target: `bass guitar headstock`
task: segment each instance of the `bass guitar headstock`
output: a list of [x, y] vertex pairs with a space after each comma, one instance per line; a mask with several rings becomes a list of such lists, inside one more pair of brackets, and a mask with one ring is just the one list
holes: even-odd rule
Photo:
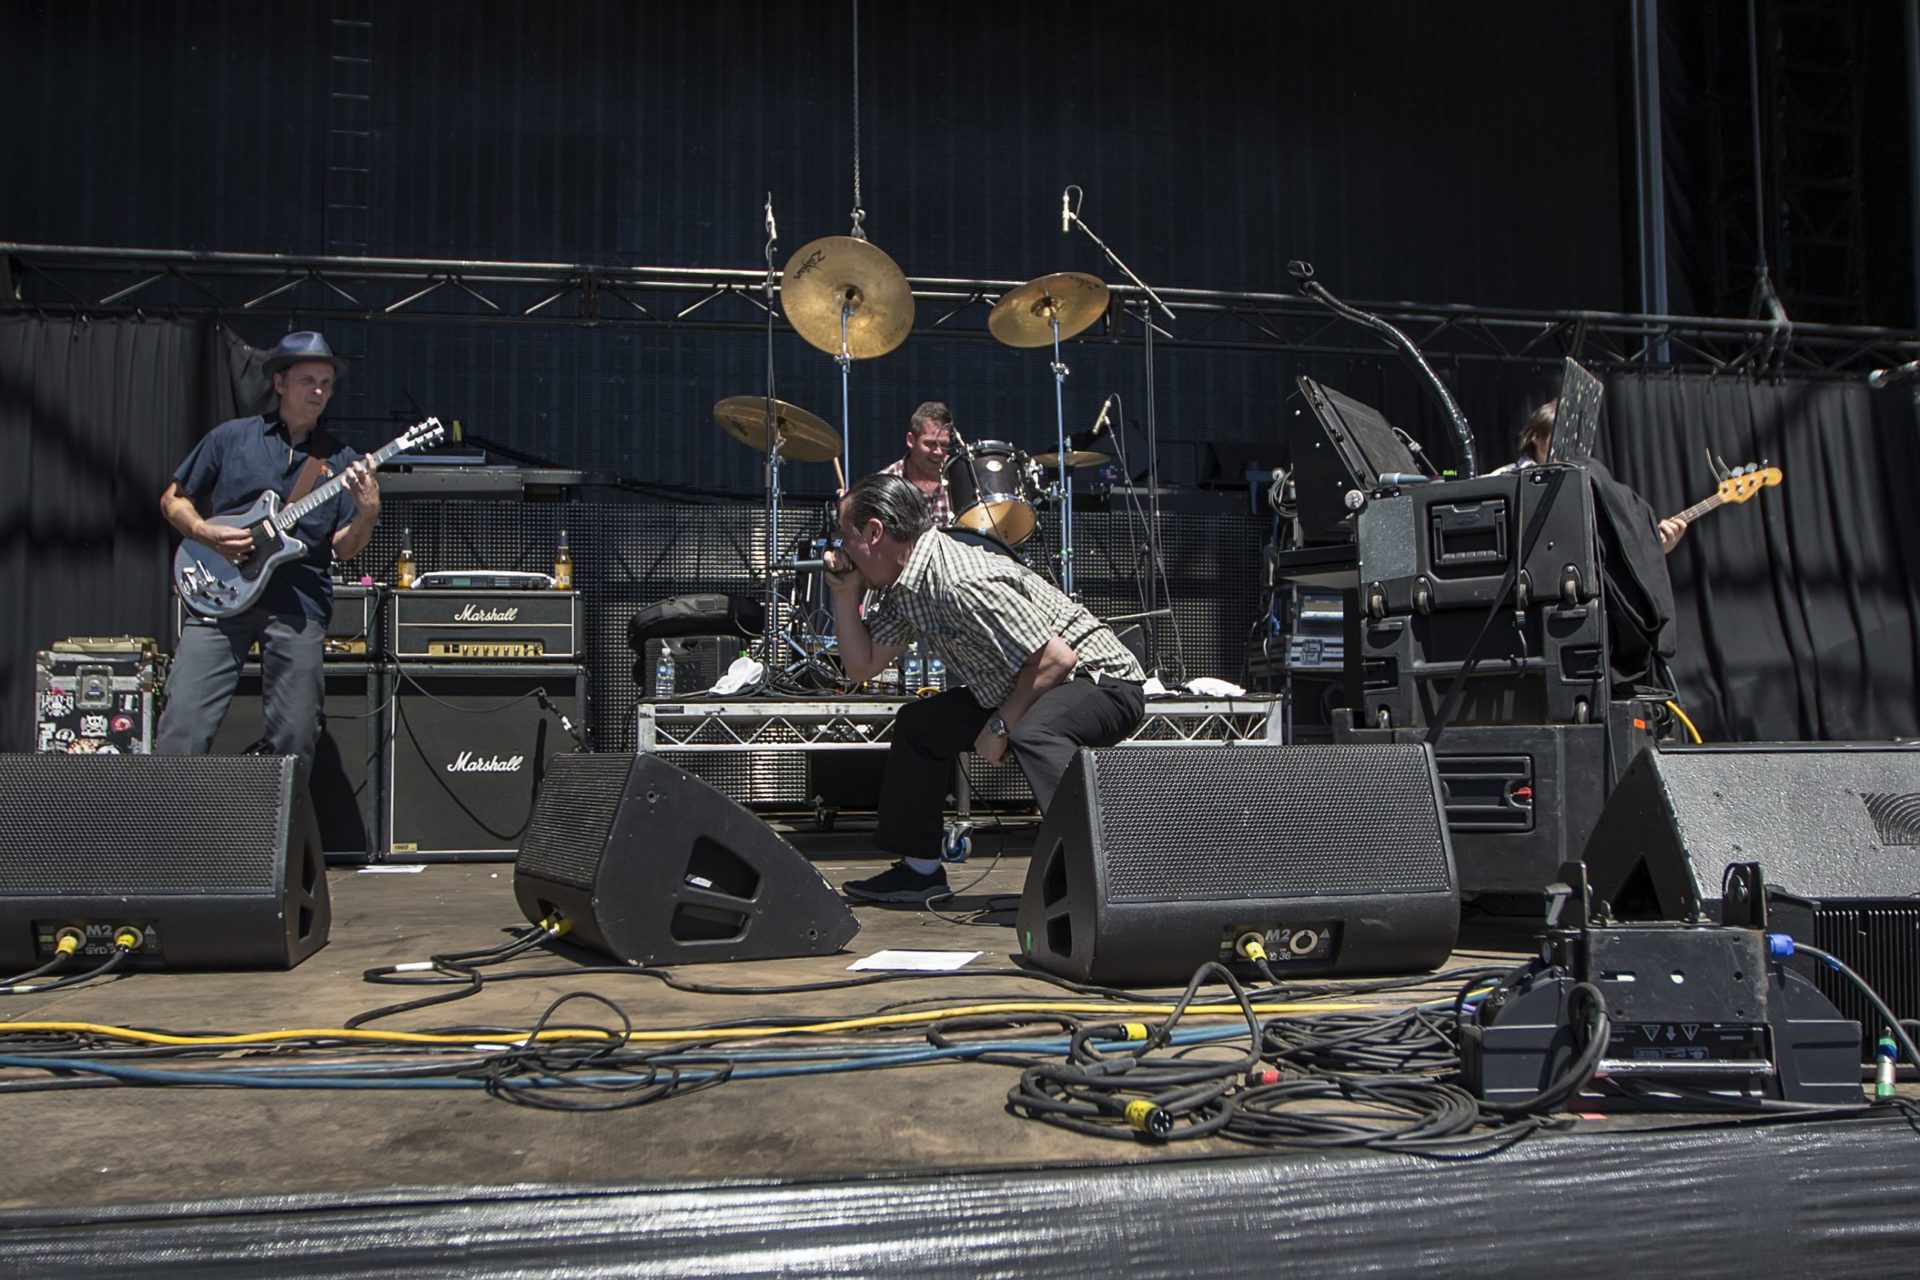
[[1782, 483], [1784, 477], [1781, 468], [1751, 462], [1743, 467], [1734, 469], [1723, 477], [1718, 483], [1718, 496], [1724, 503], [1733, 504], [1745, 502], [1764, 488], [1777, 486]]

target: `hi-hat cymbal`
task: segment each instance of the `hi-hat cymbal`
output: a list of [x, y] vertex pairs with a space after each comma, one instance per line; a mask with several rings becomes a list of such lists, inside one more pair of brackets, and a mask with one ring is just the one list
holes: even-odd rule
[[1064, 458], [1065, 464], [1068, 468], [1073, 469], [1099, 465], [1111, 461], [1111, 455], [1095, 451], [1069, 450], [1064, 455], [1054, 452], [1034, 455], [1031, 461], [1044, 469], [1052, 469], [1058, 467]]
[[[841, 452], [841, 436], [827, 422], [805, 410], [776, 399], [772, 403], [780, 457], [793, 461], [816, 462], [837, 459]], [[740, 442], [760, 451], [765, 451], [767, 399], [762, 396], [743, 395], [723, 399], [714, 406], [714, 419], [725, 432]]]
[[1039, 277], [1004, 294], [989, 313], [988, 324], [992, 335], [1004, 344], [1023, 349], [1050, 345], [1054, 337], [1051, 316], [1059, 319], [1059, 337], [1064, 340], [1084, 330], [1106, 311], [1109, 289], [1101, 280], [1087, 274], [1064, 272]]
[[845, 339], [849, 354], [856, 359], [877, 357], [893, 350], [907, 338], [914, 321], [914, 300], [905, 275], [887, 254], [864, 240], [846, 235], [822, 238], [801, 247], [787, 262], [781, 280], [782, 307], [793, 328], [812, 346], [835, 355], [841, 351], [843, 303], [847, 308]]

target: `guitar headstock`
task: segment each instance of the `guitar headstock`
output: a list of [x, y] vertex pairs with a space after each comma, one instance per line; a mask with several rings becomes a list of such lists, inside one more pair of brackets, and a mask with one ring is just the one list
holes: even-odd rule
[[1746, 502], [1763, 488], [1776, 486], [1783, 482], [1783, 473], [1779, 467], [1750, 463], [1729, 473], [1718, 484], [1718, 495], [1722, 501], [1730, 504]]
[[444, 428], [437, 418], [430, 417], [410, 427], [398, 440], [403, 449], [409, 450], [424, 447], [440, 440], [445, 434]]

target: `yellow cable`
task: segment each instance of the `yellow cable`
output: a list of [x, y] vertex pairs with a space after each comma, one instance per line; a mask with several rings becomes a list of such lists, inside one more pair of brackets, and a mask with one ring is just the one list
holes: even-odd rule
[[1668, 699], [1665, 704], [1683, 724], [1691, 736], [1694, 744], [1703, 744], [1703, 739], [1694, 723], [1686, 714], [1676, 700]]
[[[1003, 1003], [951, 1007], [888, 1015], [876, 1015], [789, 1027], [713, 1027], [631, 1032], [625, 1041], [653, 1043], [700, 1039], [764, 1039], [790, 1035], [828, 1035], [844, 1031], [925, 1024], [948, 1018], [1012, 1013], [1171, 1014], [1175, 1005], [1082, 1003]], [[83, 1022], [22, 1022], [0, 1023], [0, 1041], [10, 1032], [91, 1034], [150, 1044], [178, 1046], [240, 1046], [273, 1044], [302, 1038], [424, 1045], [462, 1045], [525, 1042], [527, 1034], [460, 1035], [337, 1028], [313, 1028], [221, 1035], [182, 1035]], [[1350, 1012], [1381, 1008], [1373, 1005], [1301, 1002], [1257, 1007], [1261, 1014], [1305, 1012]], [[611, 1038], [604, 1030], [555, 1029], [540, 1032], [539, 1040]], [[1184, 1016], [1244, 1018], [1238, 1007], [1196, 1009], [1190, 1006]]]

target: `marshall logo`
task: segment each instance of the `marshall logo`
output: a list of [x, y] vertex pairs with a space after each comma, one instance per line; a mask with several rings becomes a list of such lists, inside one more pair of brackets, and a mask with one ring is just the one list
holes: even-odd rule
[[518, 609], [517, 605], [498, 608], [483, 608], [467, 602], [453, 617], [452, 622], [509, 622], [517, 619]]
[[478, 757], [471, 751], [462, 751], [459, 756], [445, 766], [445, 770], [450, 773], [512, 773], [520, 771], [524, 763], [524, 756], [517, 754], [508, 757], [494, 756]]

